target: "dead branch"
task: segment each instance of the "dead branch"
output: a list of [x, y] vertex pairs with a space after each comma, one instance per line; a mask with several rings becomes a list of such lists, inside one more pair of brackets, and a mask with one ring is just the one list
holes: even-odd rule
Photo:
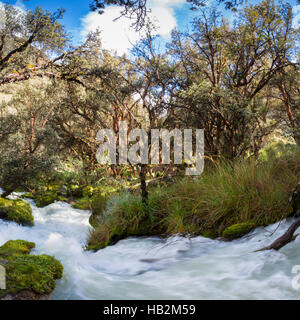
[[[293, 241], [297, 238], [298, 234], [296, 235], [294, 235], [295, 231], [300, 227], [300, 218], [299, 218], [294, 222], [293, 222], [291, 226], [288, 229], [282, 236], [277, 239], [270, 245], [261, 249], [254, 251], [256, 252], [268, 250], [277, 250], [277, 251], [289, 243]], [[300, 210], [299, 209], [298, 214], [300, 214]]]

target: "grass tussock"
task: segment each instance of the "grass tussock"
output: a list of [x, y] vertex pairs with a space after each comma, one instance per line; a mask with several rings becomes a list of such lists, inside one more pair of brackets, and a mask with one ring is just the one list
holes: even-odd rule
[[91, 233], [88, 245], [88, 249], [98, 249], [114, 243], [118, 240], [135, 235], [164, 235], [181, 234], [202, 235], [214, 238], [222, 235], [225, 229], [235, 224], [248, 223], [253, 227], [262, 226], [274, 223], [292, 214], [292, 207], [289, 203], [290, 194], [300, 180], [300, 149], [290, 148], [283, 153], [264, 151], [258, 160], [246, 159], [230, 163], [223, 161], [208, 164], [202, 176], [195, 178], [186, 177], [171, 185], [157, 187], [149, 191], [149, 200], [147, 205], [142, 203], [140, 196], [128, 193], [112, 199], [108, 202], [106, 211], [97, 220], [96, 228]]

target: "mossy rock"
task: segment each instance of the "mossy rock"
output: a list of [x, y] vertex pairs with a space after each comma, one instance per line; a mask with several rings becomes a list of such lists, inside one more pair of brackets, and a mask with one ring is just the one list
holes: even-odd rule
[[63, 271], [63, 267], [61, 263], [53, 257], [46, 255], [30, 255], [30, 250], [35, 247], [34, 243], [21, 240], [11, 240], [0, 247], [0, 260], [6, 272], [6, 290], [0, 290], [0, 299], [9, 296], [18, 296], [21, 292], [26, 292], [27, 296], [32, 297], [32, 296], [41, 297], [50, 294], [55, 288], [56, 284], [56, 280], [62, 278]]
[[14, 256], [28, 254], [30, 253], [31, 249], [35, 248], [35, 244], [32, 242], [30, 242], [22, 240], [16, 240], [12, 241], [12, 240], [7, 242], [2, 246], [0, 248], [0, 256], [6, 258], [4, 257], [9, 257], [13, 258]]
[[[124, 224], [116, 224], [112, 225], [110, 230], [105, 229], [98, 221], [94, 223], [95, 227], [95, 231], [93, 236], [89, 240], [87, 245], [86, 250], [96, 251], [115, 244], [119, 241], [133, 236], [137, 237], [159, 235], [162, 233], [154, 231], [152, 222], [149, 216], [150, 215], [140, 214], [137, 225], [129, 222], [122, 223]], [[91, 217], [90, 220], [91, 223]]]
[[91, 203], [90, 199], [85, 197], [86, 198], [77, 199], [72, 205], [73, 208], [83, 210], [90, 210], [91, 206], [90, 201]]
[[55, 202], [56, 201], [68, 201], [68, 199], [63, 196], [60, 195], [58, 191], [47, 191], [42, 193], [34, 195], [34, 200], [36, 204], [36, 206], [40, 208], [45, 207]]
[[93, 187], [89, 186], [70, 185], [66, 186], [54, 185], [47, 185], [44, 190], [40, 190], [30, 195], [30, 198], [33, 198], [38, 208], [45, 207], [55, 202], [55, 201], [74, 202], [73, 207], [79, 209], [86, 210], [90, 209], [90, 207], [88, 199], [93, 195], [94, 189]]
[[201, 233], [201, 236], [212, 239], [214, 239], [218, 237], [218, 232], [216, 230], [210, 229], [208, 230], [206, 230]]
[[240, 223], [232, 225], [224, 230], [222, 234], [222, 235], [225, 239], [229, 239], [229, 240], [238, 238], [243, 236], [251, 231], [254, 227], [253, 223], [250, 223], [246, 222], [244, 223]]
[[30, 204], [20, 199], [14, 200], [12, 200], [4, 198], [0, 198], [0, 218], [5, 220], [12, 221], [16, 222], [22, 225], [26, 225], [33, 226], [34, 222], [34, 218], [32, 214], [32, 210]]
[[24, 198], [34, 199], [34, 193], [32, 192], [25, 192], [24, 195], [23, 193], [21, 197]]
[[[97, 199], [98, 197], [96, 193], [96, 188], [95, 188], [91, 186], [85, 186], [81, 188], [83, 197], [82, 198], [76, 199], [74, 204], [73, 202], [72, 206], [73, 208], [83, 210], [94, 210], [98, 210], [96, 209], [98, 205], [97, 203], [98, 201]], [[99, 196], [102, 200], [102, 198], [101, 194], [98, 193]], [[100, 203], [102, 201], [101, 199]], [[102, 208], [102, 203], [101, 206]]]

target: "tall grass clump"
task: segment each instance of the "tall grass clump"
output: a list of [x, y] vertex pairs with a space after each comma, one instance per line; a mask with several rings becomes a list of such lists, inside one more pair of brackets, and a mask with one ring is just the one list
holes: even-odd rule
[[116, 240], [133, 235], [162, 235], [166, 236], [174, 234], [204, 235], [212, 238], [221, 236], [226, 228], [238, 224], [246, 225], [248, 231], [255, 227], [274, 223], [292, 214], [292, 207], [289, 202], [290, 195], [300, 179], [300, 150], [294, 147], [287, 150], [283, 153], [265, 153], [256, 160], [251, 158], [240, 160], [234, 162], [222, 161], [208, 163], [202, 175], [195, 178], [185, 177], [170, 185], [157, 187], [150, 190], [148, 205], [143, 204], [140, 196], [132, 194], [124, 194], [120, 197], [110, 202], [107, 210], [92, 233], [89, 242], [90, 247], [99, 248], [112, 243]]

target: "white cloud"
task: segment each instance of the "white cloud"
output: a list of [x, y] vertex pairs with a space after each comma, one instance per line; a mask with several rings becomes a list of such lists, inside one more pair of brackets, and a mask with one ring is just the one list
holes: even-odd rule
[[293, 12], [294, 16], [293, 25], [295, 28], [300, 26], [300, 5], [295, 5], [293, 8]]
[[82, 20], [82, 24], [83, 28], [80, 34], [84, 37], [90, 32], [99, 29], [101, 32], [101, 36], [103, 47], [110, 50], [116, 50], [118, 54], [123, 54], [131, 47], [131, 43], [135, 43], [139, 38], [139, 34], [135, 32], [131, 27], [130, 29], [131, 22], [129, 19], [121, 18], [115, 21], [112, 21], [116, 18], [120, 16], [120, 8], [116, 7], [109, 7], [103, 15], [100, 15], [96, 12], [92, 12], [86, 15]]
[[[120, 16], [121, 8], [119, 7], [108, 7], [103, 15], [100, 15], [96, 12], [91, 12], [81, 19], [82, 28], [81, 32], [81, 36], [85, 37], [88, 33], [97, 29], [101, 30], [103, 47], [110, 50], [116, 50], [118, 54], [126, 53], [132, 46], [135, 43], [141, 38], [141, 34], [138, 33], [131, 28], [132, 21], [123, 17], [115, 21], [112, 20]], [[165, 38], [170, 36], [172, 29], [176, 27], [177, 23], [174, 12], [173, 7], [183, 4], [186, 0], [150, 0], [150, 7], [152, 11], [150, 15], [158, 28], [158, 34]]]
[[16, 7], [21, 10], [24, 11], [26, 11], [26, 7], [23, 1], [24, 0], [17, 0], [15, 4], [15, 8]]

